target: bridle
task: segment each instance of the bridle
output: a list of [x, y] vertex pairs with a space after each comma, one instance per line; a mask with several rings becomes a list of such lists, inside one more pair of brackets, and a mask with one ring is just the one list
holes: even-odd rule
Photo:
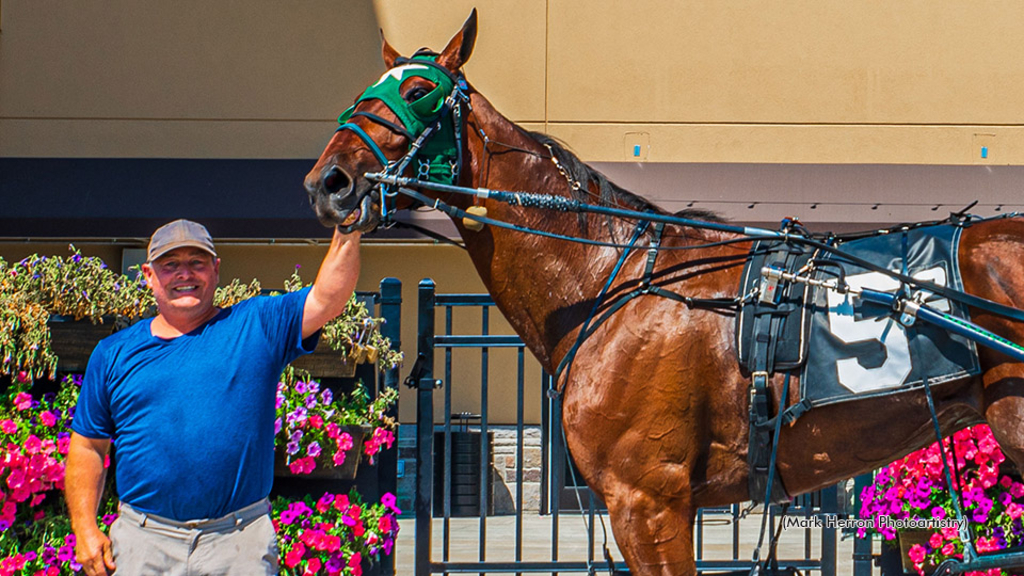
[[[395, 65], [357, 99], [354, 105], [340, 115], [338, 131], [350, 131], [362, 141], [382, 166], [382, 173], [392, 176], [400, 176], [416, 161], [417, 179], [434, 183], [457, 184], [462, 166], [463, 105], [469, 105], [468, 86], [461, 72], [454, 73], [436, 62], [437, 54], [421, 49], [411, 57], [396, 58]], [[402, 157], [394, 161], [388, 160], [378, 144], [358, 125], [351, 121], [356, 117], [362, 117], [408, 139], [411, 145]], [[391, 221], [399, 187], [379, 182], [365, 193], [380, 190], [381, 225], [387, 226]], [[434, 89], [412, 102], [407, 102], [401, 95], [400, 88], [403, 80], [409, 77], [421, 77], [436, 84]], [[355, 111], [356, 106], [366, 100], [380, 100], [395, 116], [400, 124], [369, 112]]]

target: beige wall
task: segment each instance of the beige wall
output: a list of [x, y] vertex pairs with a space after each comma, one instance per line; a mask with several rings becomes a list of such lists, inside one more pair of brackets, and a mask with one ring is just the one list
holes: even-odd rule
[[378, 28], [405, 54], [425, 45], [440, 49], [475, 5], [480, 11], [479, 41], [466, 75], [511, 118], [561, 137], [589, 161], [912, 164], [1024, 164], [1024, 131], [1020, 109], [1024, 88], [1024, 12], [1016, 1], [947, 0], [888, 3], [809, 0], [717, 2], [582, 0], [499, 0], [302, 2], [226, 1], [68, 3], [57, 0], [5, 0], [0, 41], [0, 156], [311, 158], [317, 156], [338, 112], [381, 72]]

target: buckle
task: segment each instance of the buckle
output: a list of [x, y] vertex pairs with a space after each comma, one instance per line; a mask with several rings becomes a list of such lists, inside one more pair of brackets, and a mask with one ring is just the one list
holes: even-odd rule
[[751, 374], [752, 382], [755, 388], [757, 387], [759, 382], [762, 388], [767, 385], [769, 374], [765, 371], [756, 371]]

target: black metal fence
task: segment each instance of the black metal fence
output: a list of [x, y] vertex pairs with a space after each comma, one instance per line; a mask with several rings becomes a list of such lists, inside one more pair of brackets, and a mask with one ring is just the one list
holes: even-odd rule
[[[561, 432], [561, 412], [558, 395], [549, 393], [555, 384], [547, 374], [541, 374], [540, 469], [538, 506], [524, 511], [526, 437], [528, 428], [524, 420], [527, 393], [524, 344], [517, 336], [490, 334], [492, 301], [488, 294], [436, 294], [434, 282], [428, 279], [419, 283], [417, 359], [407, 383], [417, 389], [415, 524], [415, 576], [443, 573], [578, 573], [611, 571], [605, 550], [611, 549], [617, 571], [626, 570], [601, 513], [603, 506], [584, 486], [576, 486]], [[740, 505], [700, 510], [695, 535], [698, 573], [749, 569], [760, 513], [745, 520]], [[836, 573], [837, 529], [817, 526], [787, 531], [802, 541], [799, 559], [780, 560], [780, 566], [832, 576]], [[517, 369], [495, 385], [516, 387], [516, 425], [496, 428], [488, 418], [491, 354], [514, 353]], [[480, 379], [471, 383], [479, 397], [479, 414], [452, 413], [453, 385], [452, 376], [453, 350], [468, 349], [479, 351]], [[514, 509], [495, 512], [492, 490], [495, 469], [491, 437], [497, 428], [514, 435], [514, 473], [503, 474]], [[837, 492], [835, 487], [796, 499], [789, 513], [809, 519], [837, 513]], [[456, 310], [474, 309], [481, 322], [478, 334], [456, 334], [453, 329]], [[435, 423], [435, 394], [443, 393], [443, 421]], [[498, 554], [488, 544], [488, 530], [502, 533]], [[440, 550], [434, 550], [435, 515], [440, 523]], [[444, 353], [441, 377], [435, 372], [435, 352]], [[444, 316], [444, 330], [436, 331], [437, 316]], [[768, 511], [774, 523], [779, 510], [772, 506]]]

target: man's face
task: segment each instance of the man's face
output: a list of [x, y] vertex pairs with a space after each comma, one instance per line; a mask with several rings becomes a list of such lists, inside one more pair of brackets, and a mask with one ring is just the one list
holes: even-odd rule
[[142, 269], [146, 279], [153, 292], [157, 302], [158, 310], [161, 314], [185, 314], [191, 316], [199, 316], [212, 310], [215, 291], [219, 282], [219, 267], [220, 261], [204, 250], [191, 247], [183, 247], [168, 252], [152, 262], [143, 264]]

